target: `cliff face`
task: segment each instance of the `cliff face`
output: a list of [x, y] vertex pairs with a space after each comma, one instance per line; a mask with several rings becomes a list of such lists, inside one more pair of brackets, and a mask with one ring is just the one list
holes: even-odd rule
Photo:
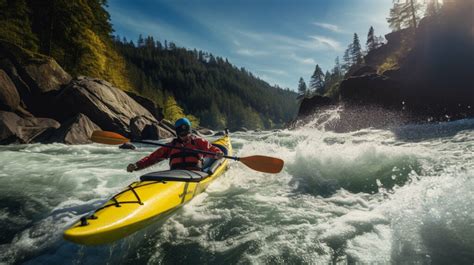
[[[389, 41], [383, 46], [368, 53], [364, 59], [365, 63], [358, 69], [354, 70], [350, 76], [342, 82], [339, 88], [340, 94], [339, 103], [344, 106], [341, 116], [353, 117], [360, 108], [375, 108], [389, 112], [401, 122], [434, 121], [440, 121], [474, 117], [474, 78], [473, 74], [474, 64], [474, 17], [472, 13], [473, 3], [467, 1], [454, 7], [447, 6], [441, 15], [433, 17], [427, 17], [422, 20], [416, 30], [408, 29], [388, 34], [385, 38]], [[373, 118], [366, 112], [365, 122], [360, 122], [361, 119], [343, 120], [339, 122], [355, 125], [345, 127], [353, 129], [359, 129], [365, 127], [386, 127], [386, 122], [369, 121]], [[305, 99], [302, 103], [305, 107], [305, 111], [299, 113], [299, 118], [307, 116], [311, 108], [313, 113], [326, 108], [319, 103], [311, 104], [312, 99]]]

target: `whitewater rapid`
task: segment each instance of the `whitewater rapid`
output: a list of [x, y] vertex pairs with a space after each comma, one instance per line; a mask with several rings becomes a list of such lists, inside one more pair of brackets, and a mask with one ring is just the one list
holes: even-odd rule
[[167, 164], [163, 163], [141, 172], [125, 173], [126, 165], [150, 153], [155, 148], [141, 145], [138, 150], [121, 150], [116, 147], [96, 144], [73, 146], [58, 144], [0, 146], [0, 263], [7, 264], [287, 264], [411, 263], [428, 264], [473, 264], [474, 258], [474, 119], [439, 124], [411, 125], [389, 130], [368, 129], [344, 134], [328, 132], [307, 126], [296, 130], [289, 130], [237, 133], [232, 134], [233, 147], [239, 156], [259, 154], [279, 157], [285, 160], [285, 168], [281, 173], [274, 175], [256, 172], [235, 161], [229, 170], [209, 186], [207, 190], [183, 207], [149, 227], [113, 244], [96, 247], [79, 246], [62, 239], [62, 232], [80, 217], [89, 212], [144, 173], [167, 169]]

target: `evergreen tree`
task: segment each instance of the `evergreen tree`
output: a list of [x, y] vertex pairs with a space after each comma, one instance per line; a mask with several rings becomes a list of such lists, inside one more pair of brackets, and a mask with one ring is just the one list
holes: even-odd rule
[[205, 58], [204, 60], [204, 52], [203, 51], [199, 51], [198, 54], [198, 59], [200, 62], [204, 62]]
[[301, 77], [300, 77], [298, 85], [298, 98], [303, 98], [307, 96], [307, 92], [308, 93], [306, 84], [303, 78]]
[[342, 67], [340, 63], [339, 57], [336, 57], [335, 61], [335, 65], [333, 69], [332, 70], [332, 75], [338, 80], [343, 76], [343, 72]]
[[343, 62], [344, 62], [341, 68], [345, 72], [343, 73], [347, 73], [350, 69], [351, 68], [353, 63], [350, 55], [352, 48], [352, 44], [349, 44], [348, 48], [345, 51], [343, 57]]
[[117, 86], [126, 89], [130, 89], [123, 59], [115, 50], [111, 34], [112, 28], [109, 15], [105, 8], [106, 0], [85, 0], [81, 1], [51, 0], [47, 1], [25, 0], [30, 10], [31, 30], [38, 39], [39, 52], [52, 57], [67, 71], [73, 75], [86, 75], [105, 79]]
[[397, 31], [401, 30], [403, 22], [401, 18], [400, 17], [402, 6], [396, 2], [394, 2], [394, 4], [392, 8], [390, 9], [389, 16], [387, 19], [388, 24], [389, 22], [389, 26], [393, 31]]
[[14, 1], [0, 0], [0, 38], [7, 40], [20, 46], [34, 51], [38, 51], [38, 40], [32, 31], [30, 17], [29, 15], [31, 12], [25, 0], [16, 0]]
[[367, 52], [369, 52], [377, 48], [378, 46], [378, 40], [376, 36], [374, 34], [374, 28], [371, 26], [368, 32], [367, 38], [366, 47]]
[[362, 64], [363, 60], [362, 50], [361, 47], [358, 35], [356, 34], [358, 33], [354, 33], [353, 41], [352, 45], [352, 49], [350, 52], [350, 53], [352, 64], [358, 65]]
[[157, 49], [158, 50], [162, 50], [163, 48], [163, 47], [160, 41], [157, 40], [155, 46]]
[[404, 0], [404, 2], [400, 2], [400, 0], [393, 0], [393, 6], [390, 10], [389, 18], [386, 19], [389, 24], [390, 28], [396, 31], [402, 29], [402, 27], [409, 27], [416, 28], [418, 24], [419, 19], [419, 15], [418, 13], [422, 5], [414, 0]]
[[[215, 58], [211, 53], [209, 56], [209, 64], [213, 65], [217, 64], [217, 62]], [[246, 72], [244, 67], [243, 69], [242, 67], [244, 73], [245, 72]]]
[[153, 37], [151, 36], [149, 36], [145, 39], [144, 46], [150, 49], [155, 48], [155, 42]]
[[319, 65], [316, 65], [315, 69], [312, 76], [311, 75], [310, 84], [310, 89], [309, 93], [310, 95], [317, 94], [323, 94], [324, 92], [324, 87], [325, 81], [324, 83], [325, 76], [322, 70]]
[[139, 34], [139, 36], [137, 42], [137, 47], [141, 47], [145, 46], [145, 41], [142, 35], [143, 34]]
[[330, 73], [328, 69], [324, 75], [324, 86], [322, 91], [320, 94], [322, 95], [327, 92], [330, 87], [332, 84], [335, 78], [335, 75]]
[[172, 50], [176, 50], [177, 48], [176, 44], [173, 42], [169, 42], [169, 49]]

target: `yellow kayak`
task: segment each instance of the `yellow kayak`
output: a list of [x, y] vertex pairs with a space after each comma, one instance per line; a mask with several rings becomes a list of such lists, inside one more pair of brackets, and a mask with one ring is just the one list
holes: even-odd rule
[[[206, 189], [209, 184], [227, 170], [229, 161], [225, 158], [220, 160], [213, 160], [205, 161], [203, 171], [173, 170], [150, 173], [140, 177], [140, 181], [132, 183], [121, 192], [117, 194], [92, 214], [82, 218], [64, 232], [64, 238], [75, 243], [87, 245], [96, 245], [109, 243], [127, 236], [141, 229], [155, 221], [159, 217], [184, 204]], [[232, 155], [232, 148], [229, 135], [226, 135], [212, 143], [223, 150], [225, 154]]]

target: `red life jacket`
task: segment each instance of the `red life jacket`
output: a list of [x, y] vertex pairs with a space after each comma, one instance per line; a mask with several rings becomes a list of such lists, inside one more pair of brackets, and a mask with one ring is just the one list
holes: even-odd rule
[[[169, 156], [170, 170], [177, 169], [198, 170], [202, 170], [202, 158], [203, 156], [199, 153], [184, 150], [176, 149], [171, 149]], [[178, 139], [174, 139], [171, 143], [172, 146], [181, 147], [197, 150], [199, 149], [193, 136], [188, 143], [181, 143]]]

